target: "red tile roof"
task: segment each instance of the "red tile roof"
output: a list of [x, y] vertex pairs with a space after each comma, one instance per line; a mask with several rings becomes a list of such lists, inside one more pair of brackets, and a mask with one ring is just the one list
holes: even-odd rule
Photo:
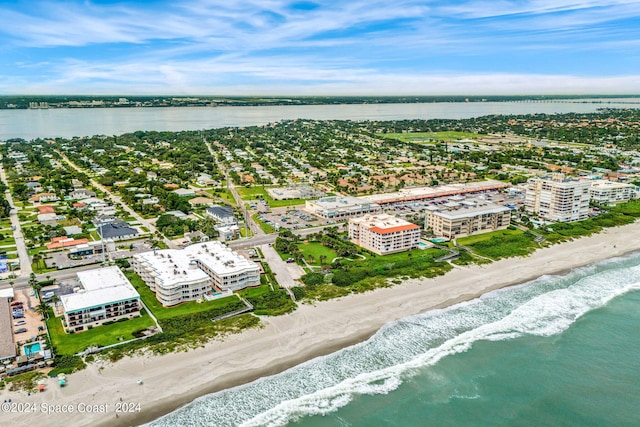
[[45, 205], [43, 206], [38, 206], [39, 215], [40, 214], [55, 213], [55, 210], [53, 206]]
[[386, 234], [403, 231], [417, 229], [421, 228], [418, 225], [414, 224], [407, 224], [405, 225], [397, 226], [388, 228], [372, 227], [370, 230], [373, 232], [380, 234]]
[[58, 248], [74, 246], [87, 243], [90, 241], [85, 238], [79, 239], [75, 239], [64, 236], [60, 237], [52, 238], [52, 242], [46, 244], [48, 249], [56, 249]]

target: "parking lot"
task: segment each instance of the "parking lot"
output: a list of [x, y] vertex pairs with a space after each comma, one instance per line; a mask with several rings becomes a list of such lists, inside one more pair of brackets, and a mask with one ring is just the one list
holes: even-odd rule
[[301, 229], [309, 227], [314, 227], [335, 224], [336, 221], [319, 218], [302, 210], [302, 207], [287, 207], [285, 208], [277, 208], [268, 213], [259, 214], [259, 219], [274, 227], [277, 230], [284, 228], [292, 230]]
[[105, 260], [113, 260], [121, 258], [128, 258], [138, 253], [151, 251], [151, 245], [145, 241], [136, 241], [118, 244], [115, 251], [109, 251], [104, 258], [102, 254], [87, 255], [76, 259], [69, 258], [67, 250], [56, 252], [46, 253], [47, 257], [45, 261], [48, 268], [56, 268], [61, 269], [99, 263]]
[[[272, 226], [277, 230], [284, 228], [292, 230], [335, 224], [336, 221], [319, 218], [304, 211], [301, 206], [293, 207], [274, 208], [267, 212], [264, 208], [264, 202], [252, 201], [251, 205], [258, 213], [258, 219], [263, 221]], [[453, 197], [441, 197], [433, 199], [419, 201], [398, 203], [394, 205], [385, 205], [382, 210], [388, 214], [405, 218], [410, 219], [417, 216], [424, 215], [428, 207], [441, 205], [450, 201]], [[524, 196], [520, 193], [510, 193], [495, 191], [481, 194], [468, 196], [467, 198], [478, 198], [501, 205], [516, 209], [524, 204]]]
[[[44, 323], [38, 313], [36, 313], [36, 307], [38, 302], [35, 296], [29, 294], [33, 291], [24, 289], [15, 292], [12, 308], [21, 306], [18, 304], [22, 303], [22, 309], [23, 317], [12, 318], [15, 342], [20, 344], [28, 341], [44, 332]], [[15, 333], [16, 330], [22, 330], [25, 329], [24, 332]]]
[[[423, 215], [429, 207], [442, 205], [450, 201], [453, 197], [442, 197], [416, 202], [411, 202], [399, 203], [392, 206], [388, 205], [384, 208], [384, 212], [396, 216], [407, 218]], [[507, 193], [494, 191], [476, 195], [467, 196], [465, 199], [473, 199], [477, 198], [508, 207], [512, 209], [516, 209], [524, 205], [524, 195], [516, 193]]]

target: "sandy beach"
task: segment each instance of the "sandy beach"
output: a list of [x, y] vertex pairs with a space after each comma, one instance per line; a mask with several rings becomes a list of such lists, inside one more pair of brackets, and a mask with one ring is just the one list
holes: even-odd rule
[[365, 340], [386, 323], [410, 315], [472, 299], [492, 290], [534, 279], [544, 274], [556, 274], [601, 260], [640, 250], [640, 240], [635, 238], [640, 232], [640, 222], [608, 230], [596, 235], [543, 249], [526, 258], [511, 258], [483, 266], [457, 267], [446, 275], [432, 279], [409, 280], [400, 285], [313, 305], [302, 305], [291, 315], [262, 319], [263, 327], [207, 344], [205, 348], [160, 356], [141, 356], [124, 359], [115, 363], [94, 363], [81, 372], [68, 376], [68, 386], [60, 388], [54, 380], [49, 380], [46, 392], [28, 395], [24, 392], [0, 392], [0, 399], [12, 399], [16, 412], [2, 413], [3, 423], [41, 423], [54, 426], [121, 426], [136, 425], [150, 421], [183, 405], [202, 395], [244, 383], [263, 376], [274, 374], [317, 356], [330, 353], [346, 346]]

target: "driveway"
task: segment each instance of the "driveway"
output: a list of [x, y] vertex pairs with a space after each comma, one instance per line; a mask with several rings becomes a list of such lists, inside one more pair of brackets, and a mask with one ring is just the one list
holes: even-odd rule
[[287, 289], [300, 285], [296, 282], [304, 273], [303, 269], [295, 263], [287, 263], [281, 259], [281, 258], [272, 246], [268, 245], [264, 245], [260, 247], [266, 261], [275, 275], [276, 279], [281, 286]]

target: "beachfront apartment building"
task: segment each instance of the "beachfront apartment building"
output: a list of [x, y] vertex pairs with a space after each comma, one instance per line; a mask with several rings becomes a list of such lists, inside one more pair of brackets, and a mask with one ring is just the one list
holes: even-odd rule
[[638, 198], [640, 194], [639, 189], [636, 185], [620, 182], [615, 182], [603, 179], [591, 181], [590, 194], [591, 201], [601, 204], [608, 205], [626, 202], [632, 199]]
[[361, 247], [381, 255], [401, 252], [418, 248], [420, 239], [421, 229], [418, 225], [409, 222], [400, 218], [385, 214], [377, 215], [365, 215], [361, 217], [354, 218], [350, 218], [348, 222], [348, 234], [350, 241]]
[[218, 241], [209, 241], [190, 245], [182, 249], [173, 249], [157, 250], [134, 255], [132, 262], [134, 270], [156, 295], [159, 302], [166, 307], [176, 305], [186, 301], [193, 301], [218, 292], [239, 290], [247, 287], [258, 286], [260, 282], [260, 270], [257, 264], [239, 255]]
[[533, 178], [526, 183], [525, 208], [528, 212], [537, 214], [540, 218], [557, 222], [571, 222], [586, 219], [589, 214], [589, 206], [591, 181], [567, 178], [559, 173], [551, 177]]
[[138, 317], [141, 309], [140, 296], [133, 286], [119, 268], [115, 266], [111, 266], [76, 273], [80, 287], [71, 294], [63, 295], [59, 298], [64, 310], [63, 322], [67, 331], [79, 332], [101, 325], [106, 322], [112, 322], [120, 319]]
[[331, 196], [305, 202], [305, 210], [310, 213], [324, 219], [342, 220], [367, 214], [374, 214], [381, 213], [382, 210], [379, 204], [369, 202], [361, 198], [346, 196]]
[[435, 236], [451, 240], [458, 238], [507, 228], [510, 224], [510, 215], [511, 209], [479, 198], [471, 199], [466, 199], [458, 197], [453, 200], [441, 205], [430, 206], [427, 210], [425, 216], [425, 228], [430, 229]]

